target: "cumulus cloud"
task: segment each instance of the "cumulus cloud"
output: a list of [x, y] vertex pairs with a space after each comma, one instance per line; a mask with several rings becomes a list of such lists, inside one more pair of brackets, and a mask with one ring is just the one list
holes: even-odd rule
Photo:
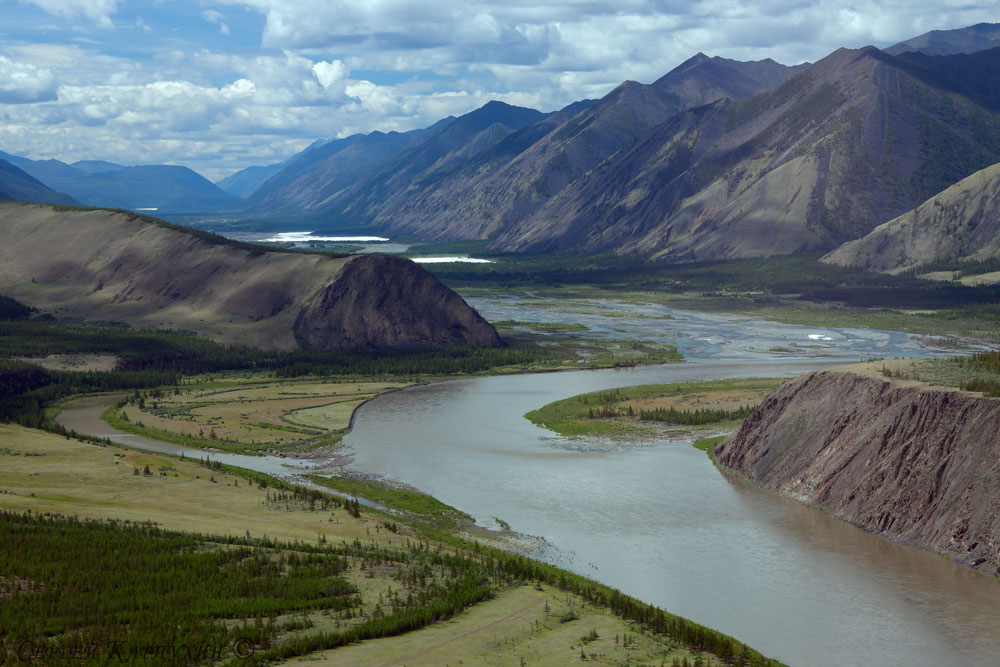
[[[60, 44], [56, 32], [21, 34], [0, 48], [0, 150], [27, 150], [34, 157], [119, 159], [128, 154], [133, 162], [181, 162], [213, 173], [280, 160], [316, 139], [374, 130], [408, 130], [469, 111], [493, 99], [549, 111], [579, 99], [600, 97], [626, 78], [650, 83], [698, 51], [743, 60], [772, 58], [789, 64], [818, 59], [838, 47], [883, 46], [935, 29], [948, 29], [995, 19], [995, 6], [976, 0], [855, 0], [851, 3], [817, 0], [528, 0], [447, 2], [432, 0], [188, 0], [125, 3], [120, 0], [23, 0], [72, 23]], [[111, 41], [92, 27], [113, 28], [112, 16], [121, 28]], [[153, 33], [136, 12], [157, 17]], [[23, 5], [0, 0], [0, 22], [5, 9]], [[105, 44], [80, 36], [101, 37]]]
[[82, 18], [89, 20], [101, 28], [106, 29], [115, 28], [110, 16], [117, 12], [119, 0], [26, 0], [52, 15], [71, 20]]
[[14, 61], [0, 54], [0, 103], [14, 104], [44, 101], [55, 99], [55, 77], [50, 70], [28, 64]]

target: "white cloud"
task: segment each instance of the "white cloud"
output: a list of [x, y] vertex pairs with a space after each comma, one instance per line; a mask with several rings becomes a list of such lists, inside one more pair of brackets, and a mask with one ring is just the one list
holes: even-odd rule
[[[157, 19], [152, 33], [131, 4], [115, 0], [22, 0], [72, 22], [72, 34], [59, 44], [57, 30], [12, 38], [0, 47], [0, 103], [0, 149], [62, 159], [93, 157], [132, 162], [181, 162], [214, 173], [282, 159], [317, 138], [380, 130], [405, 130], [426, 126], [448, 115], [460, 115], [494, 99], [548, 111], [586, 97], [600, 97], [624, 79], [651, 82], [698, 51], [745, 60], [771, 57], [787, 64], [819, 59], [839, 46], [886, 45], [936, 28], [947, 29], [995, 19], [995, 6], [974, 0], [854, 1], [848, 4], [831, 0], [573, 0], [510, 0], [506, 3], [379, 0], [150, 0], [157, 9], [142, 6], [142, 12]], [[112, 16], [124, 29], [112, 35], [92, 30], [92, 26], [112, 27]], [[192, 30], [191, 15], [216, 26], [226, 39], [197, 19]], [[6, 9], [20, 5], [0, 0], [0, 23]]]
[[114, 25], [111, 19], [111, 15], [116, 14], [120, 0], [26, 0], [39, 7], [48, 13], [65, 19], [72, 20], [82, 17], [92, 22], [102, 29], [113, 29]]
[[203, 19], [211, 23], [219, 25], [220, 33], [224, 35], [230, 35], [231, 33], [229, 26], [225, 21], [225, 16], [216, 10], [204, 10], [201, 15]]
[[29, 64], [14, 61], [0, 54], [0, 103], [12, 104], [44, 101], [55, 99], [55, 77], [50, 70]]
[[341, 81], [346, 77], [348, 71], [343, 62], [339, 60], [335, 60], [328, 62], [322, 61], [312, 64], [312, 70], [321, 86], [325, 89], [329, 88]]

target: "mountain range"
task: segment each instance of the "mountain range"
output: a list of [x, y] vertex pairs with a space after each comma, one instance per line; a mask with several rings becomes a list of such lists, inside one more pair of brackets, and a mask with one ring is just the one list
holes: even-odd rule
[[[958, 30], [933, 31], [887, 48], [839, 49], [815, 63], [787, 67], [772, 60], [742, 62], [697, 54], [650, 85], [625, 81], [601, 99], [580, 101], [550, 114], [494, 101], [458, 118], [448, 117], [425, 129], [320, 140], [285, 162], [243, 170], [220, 182], [229, 193], [178, 167], [123, 167], [119, 165], [8, 160], [40, 182], [83, 203], [191, 212], [222, 211], [245, 218], [284, 219], [291, 225], [320, 220], [327, 229], [368, 227], [379, 232], [439, 241], [485, 239], [494, 251], [640, 254], [668, 261], [711, 260], [833, 250], [912, 210], [940, 192], [1000, 160], [1000, 24], [981, 24]], [[142, 201], [131, 194], [138, 177], [164, 186], [144, 189]]]
[[[10, 196], [5, 198], [51, 203], [69, 203], [127, 209], [145, 209], [178, 213], [213, 213], [237, 207], [242, 202], [239, 198], [228, 193], [187, 167], [170, 165], [125, 166], [104, 161], [88, 160], [70, 164], [57, 160], [33, 160], [0, 152], [0, 158], [27, 174], [49, 190], [57, 191], [57, 195], [47, 195], [43, 192], [36, 195]], [[4, 191], [9, 184], [8, 176], [0, 176], [0, 191]]]
[[750, 63], [696, 55], [650, 85], [626, 81], [600, 100], [573, 106], [519, 127], [501, 120], [486, 130], [468, 121], [484, 114], [486, 107], [459, 119], [480, 132], [461, 132], [457, 120], [441, 142], [447, 124], [390, 139], [385, 135], [367, 139], [384, 150], [353, 173], [346, 173], [352, 161], [338, 144], [327, 144], [327, 155], [306, 155], [264, 183], [250, 199], [249, 213], [315, 214], [337, 226], [371, 226], [384, 232], [440, 241], [486, 239], [494, 251], [638, 253], [671, 261], [708, 260], [830, 250], [860, 237], [976, 171], [1000, 161], [1000, 88], [992, 84], [1000, 73], [1000, 50], [993, 43], [1000, 26], [982, 24], [961, 30], [934, 32], [889, 48], [840, 49], [815, 63], [790, 67], [768, 60]]

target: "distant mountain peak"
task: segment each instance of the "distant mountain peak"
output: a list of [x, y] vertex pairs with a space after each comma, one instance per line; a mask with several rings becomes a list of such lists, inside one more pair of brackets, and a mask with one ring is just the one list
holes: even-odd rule
[[918, 52], [933, 56], [950, 55], [963, 53], [968, 54], [987, 49], [1000, 47], [1000, 23], [989, 23], [983, 22], [968, 27], [950, 30], [934, 30], [898, 43], [884, 50], [891, 55], [897, 55], [908, 52]]

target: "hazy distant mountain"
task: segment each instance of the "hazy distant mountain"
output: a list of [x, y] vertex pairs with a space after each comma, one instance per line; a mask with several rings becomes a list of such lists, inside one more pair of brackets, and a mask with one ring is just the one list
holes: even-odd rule
[[217, 186], [232, 195], [244, 198], [249, 196], [269, 178], [284, 167], [286, 163], [277, 163], [272, 165], [247, 167], [225, 178], [216, 182]]
[[891, 55], [899, 55], [906, 52], [918, 52], [928, 55], [937, 56], [964, 53], [972, 53], [976, 51], [1000, 47], [1000, 23], [982, 23], [960, 29], [946, 30], [934, 30], [896, 44], [883, 50]]
[[57, 160], [24, 160], [19, 168], [53, 189], [66, 193], [85, 205], [125, 209], [146, 208], [156, 209], [161, 213], [210, 213], [236, 208], [241, 202], [238, 198], [226, 193], [194, 171], [182, 166], [154, 165], [127, 167], [99, 161], [83, 161], [82, 167], [72, 166]]
[[281, 162], [262, 166], [250, 166], [234, 173], [216, 182], [219, 187], [229, 193], [242, 198], [248, 197], [272, 176], [289, 164], [311, 150], [336, 140], [330, 139], [320, 139], [315, 141], [302, 151]]
[[254, 213], [267, 212], [296, 213], [315, 208], [318, 203], [336, 196], [359, 179], [363, 178], [417, 139], [421, 131], [402, 133], [392, 132], [388, 134], [376, 131], [366, 135], [359, 134], [333, 141], [302, 155], [271, 176], [246, 199], [246, 210]]
[[46, 190], [55, 191], [55, 198], [41, 190], [29, 201], [81, 204], [92, 206], [129, 209], [144, 208], [156, 209], [161, 213], [213, 213], [237, 208], [242, 200], [225, 192], [192, 170], [181, 166], [154, 165], [127, 167], [110, 162], [91, 160], [80, 161], [70, 165], [58, 160], [33, 160], [0, 152], [0, 158], [17, 167]]
[[546, 117], [541, 112], [491, 101], [479, 109], [457, 118], [447, 118], [426, 129], [402, 133], [375, 132], [334, 141], [306, 153], [269, 179], [248, 200], [248, 208], [254, 212], [321, 212], [336, 219], [357, 219], [368, 222], [368, 209], [408, 186], [413, 179], [443, 158], [463, 162], [507, 134]]
[[968, 177], [934, 196], [914, 209], [878, 227], [863, 238], [846, 243], [824, 257], [822, 262], [882, 271], [903, 268], [939, 260], [980, 260], [1000, 257], [1000, 164], [995, 164]]
[[[79, 204], [70, 196], [53, 190], [14, 165], [6, 159], [0, 159], [0, 199], [69, 205]], [[4, 156], [8, 155], [0, 152]]]
[[89, 175], [85, 178], [66, 183], [65, 188], [81, 201], [89, 205], [131, 209], [142, 208], [156, 208], [159, 212], [190, 213], [215, 212], [237, 207], [242, 200], [225, 192], [197, 173], [183, 166], [160, 165], [132, 166], [115, 172], [102, 172]]
[[115, 172], [120, 171], [126, 168], [125, 166], [100, 160], [83, 160], [72, 163], [70, 166], [80, 171], [91, 174], [105, 172]]
[[858, 50], [840, 49], [772, 90], [745, 101], [724, 100], [680, 114], [652, 129], [633, 147], [614, 156], [560, 192], [535, 213], [522, 218], [498, 236], [491, 247], [512, 251], [639, 252], [672, 259], [713, 259], [784, 254], [830, 248], [863, 235], [967, 175], [1000, 160], [1000, 118], [970, 100], [933, 86], [908, 72], [901, 62], [871, 46]]
[[32, 162], [27, 158], [10, 154], [0, 150], [0, 159], [5, 160], [11, 164], [19, 167], [25, 163]]

